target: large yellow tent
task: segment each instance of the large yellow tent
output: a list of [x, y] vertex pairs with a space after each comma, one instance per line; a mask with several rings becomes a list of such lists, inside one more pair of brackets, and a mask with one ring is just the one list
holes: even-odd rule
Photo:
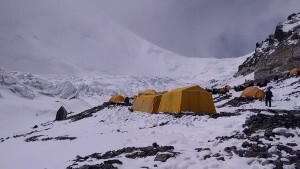
[[133, 105], [132, 107], [133, 111], [138, 111], [152, 113], [150, 114], [157, 113], [158, 111], [158, 110], [162, 95], [142, 95], [140, 96], [139, 96], [134, 100]]
[[252, 98], [259, 99], [261, 100], [265, 98], [265, 94], [264, 91], [256, 87], [248, 87], [245, 89], [244, 90], [241, 95], [241, 97]]
[[295, 68], [290, 71], [290, 75], [293, 76], [299, 75], [300, 69], [300, 68]]
[[216, 113], [216, 110], [213, 101], [212, 95], [199, 86], [189, 86], [187, 87], [186, 87], [175, 89], [163, 94], [159, 108], [158, 112], [163, 112], [178, 113], [186, 111], [198, 113]]
[[116, 94], [112, 96], [109, 100], [109, 102], [113, 103], [117, 103], [124, 102], [125, 98], [124, 100], [124, 97], [119, 94]]
[[138, 96], [145, 95], [154, 95], [158, 93], [154, 90], [150, 89], [142, 91], [141, 90], [138, 94]]

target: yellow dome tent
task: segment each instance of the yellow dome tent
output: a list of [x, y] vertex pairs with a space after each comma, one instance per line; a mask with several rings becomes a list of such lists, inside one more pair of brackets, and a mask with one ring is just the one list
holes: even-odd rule
[[158, 111], [161, 112], [179, 113], [185, 111], [193, 112], [198, 113], [216, 113], [216, 110], [213, 101], [212, 95], [199, 86], [187, 86], [189, 87], [185, 87], [172, 90], [163, 94], [162, 96], [160, 105]]
[[295, 76], [299, 75], [300, 69], [300, 68], [295, 68], [290, 71], [290, 76]]
[[138, 96], [145, 95], [154, 95], [158, 93], [154, 90], [150, 89], [142, 91], [141, 90], [138, 94]]
[[259, 99], [261, 100], [265, 98], [265, 94], [264, 91], [256, 87], [248, 87], [245, 89], [244, 90], [241, 95], [241, 97], [252, 98]]
[[160, 103], [162, 95], [140, 95], [134, 100], [132, 108], [133, 111], [138, 111], [145, 112], [153, 114], [158, 112], [158, 110]]
[[119, 94], [116, 94], [112, 96], [109, 100], [110, 103], [117, 103], [124, 102], [125, 98], [124, 100], [124, 97]]

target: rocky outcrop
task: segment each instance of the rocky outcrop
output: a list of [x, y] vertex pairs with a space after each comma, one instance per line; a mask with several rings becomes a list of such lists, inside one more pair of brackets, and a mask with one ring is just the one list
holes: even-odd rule
[[292, 69], [299, 66], [300, 64], [300, 43], [298, 43], [294, 45], [282, 46], [278, 47], [278, 48], [275, 52], [268, 56], [264, 59], [260, 59], [256, 66], [257, 68], [255, 72], [255, 79], [259, 79], [266, 78], [270, 76], [285, 76]]
[[289, 71], [294, 68], [300, 66], [300, 12], [297, 14], [293, 14], [289, 16], [287, 22], [280, 23], [276, 26], [275, 33], [271, 35], [264, 41], [260, 43], [256, 43], [256, 48], [254, 53], [241, 65], [239, 67], [238, 71], [234, 76], [244, 75], [244, 76], [253, 72], [254, 72], [254, 79], [265, 79], [272, 78], [276, 76], [281, 77], [286, 76]]

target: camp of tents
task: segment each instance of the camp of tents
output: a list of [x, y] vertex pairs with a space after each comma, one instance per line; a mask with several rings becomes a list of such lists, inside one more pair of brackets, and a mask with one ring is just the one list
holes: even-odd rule
[[[131, 98], [133, 101], [131, 110], [134, 111], [146, 112], [152, 114], [160, 112], [165, 113], [174, 113], [176, 114], [184, 112], [191, 112], [199, 114], [212, 114], [217, 113], [216, 110], [211, 92], [206, 89], [204, 89], [197, 85], [174, 89], [169, 91], [162, 92], [158, 92], [154, 90], [150, 89], [139, 92], [137, 96], [135, 95]], [[243, 87], [240, 97], [250, 98], [254, 99], [263, 100], [265, 99], [265, 92], [259, 88], [252, 85]], [[119, 94], [114, 94], [109, 101], [111, 103], [120, 103], [124, 102], [124, 97]], [[224, 90], [228, 91], [233, 88], [229, 86], [225, 86]], [[236, 86], [233, 87], [236, 88]]]
[[[175, 89], [170, 91], [160, 92], [160, 93], [150, 89], [139, 92], [137, 97], [134, 98], [132, 105], [132, 111], [138, 111], [145, 112], [153, 114], [159, 112], [178, 113], [183, 112], [206, 113], [216, 113], [216, 110], [213, 101], [212, 95], [205, 90], [199, 86], [189, 86]], [[111, 103], [117, 103], [124, 102], [124, 97], [118, 94], [114, 94], [109, 101]]]

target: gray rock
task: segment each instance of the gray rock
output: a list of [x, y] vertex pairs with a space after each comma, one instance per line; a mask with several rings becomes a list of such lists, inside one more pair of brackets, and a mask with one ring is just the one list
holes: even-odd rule
[[206, 155], [203, 157], [204, 159], [205, 160], [211, 157], [210, 155]]
[[61, 106], [58, 111], [57, 111], [55, 120], [60, 121], [61, 120], [65, 120], [67, 117], [68, 112], [66, 110], [63, 106]]
[[213, 157], [220, 157], [222, 155], [219, 153], [217, 153], [212, 156]]
[[116, 159], [112, 159], [114, 160], [108, 160], [104, 161], [104, 164], [121, 164], [119, 165], [123, 164], [120, 160]]
[[168, 160], [170, 158], [175, 156], [171, 154], [157, 154], [154, 160], [155, 161], [159, 161], [164, 162]]
[[297, 144], [295, 143], [287, 143], [286, 145], [293, 147], [297, 146]]
[[274, 163], [274, 161], [272, 160], [266, 160], [261, 163], [263, 166], [268, 165]]
[[217, 160], [221, 161], [225, 161], [224, 157], [220, 157], [216, 158]]
[[242, 143], [242, 147], [245, 148], [249, 147], [250, 146], [252, 145], [247, 141], [246, 141]]
[[278, 160], [276, 160], [272, 163], [276, 166], [275, 167], [274, 169], [283, 169], [283, 165], [282, 161]]

